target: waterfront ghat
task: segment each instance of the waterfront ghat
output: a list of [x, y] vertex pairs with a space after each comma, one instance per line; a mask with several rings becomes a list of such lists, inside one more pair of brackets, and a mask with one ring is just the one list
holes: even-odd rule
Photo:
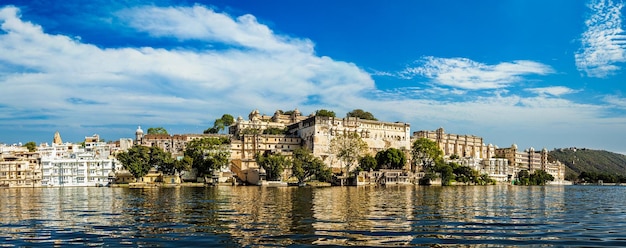
[[0, 188], [0, 243], [6, 246], [50, 247], [54, 245], [109, 246], [218, 247], [312, 245], [351, 246], [451, 246], [466, 245], [506, 247], [515, 246], [626, 246], [626, 218], [626, 186], [531, 186], [525, 187], [504, 185], [482, 186], [435, 187], [406, 185], [381, 187], [232, 187], [226, 186], [206, 187], [147, 188], [143, 189], [95, 187], [38, 188]]

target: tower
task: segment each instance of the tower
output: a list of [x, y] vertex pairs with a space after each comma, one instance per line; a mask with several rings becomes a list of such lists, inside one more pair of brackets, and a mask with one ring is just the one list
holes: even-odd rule
[[136, 145], [140, 145], [142, 141], [144, 132], [143, 131], [139, 125], [135, 133], [135, 143]]
[[59, 132], [57, 131], [56, 131], [53, 138], [53, 144], [60, 145], [63, 143]]

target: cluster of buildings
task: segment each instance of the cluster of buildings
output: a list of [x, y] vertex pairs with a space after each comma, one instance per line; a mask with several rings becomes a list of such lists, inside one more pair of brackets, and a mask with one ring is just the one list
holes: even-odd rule
[[30, 151], [26, 148], [21, 146], [0, 146], [0, 187], [30, 187], [53, 186], [105, 186], [115, 177], [114, 170], [122, 171], [121, 163], [117, 163], [113, 155], [116, 150], [114, 145], [101, 142], [98, 135], [86, 137], [83, 144], [63, 143], [58, 132], [54, 136], [52, 144], [45, 143], [38, 146], [36, 151]]
[[[491, 144], [486, 145], [481, 137], [469, 135], [446, 134], [442, 128], [432, 131], [419, 131], [411, 133], [410, 124], [401, 122], [387, 122], [361, 119], [354, 117], [341, 118], [315, 115], [302, 115], [297, 109], [286, 113], [277, 110], [273, 115], [263, 115], [257, 110], [251, 111], [247, 120], [239, 116], [230, 127], [227, 134], [145, 134], [140, 127], [136, 130], [134, 139], [124, 139], [111, 143], [101, 142], [98, 135], [86, 137], [84, 144], [62, 143], [59, 133], [55, 134], [52, 144], [40, 144], [36, 152], [31, 152], [20, 146], [0, 146], [0, 186], [19, 187], [60, 186], [99, 186], [117, 182], [128, 182], [133, 180], [114, 156], [117, 152], [126, 150], [134, 145], [157, 146], [170, 153], [177, 158], [182, 158], [187, 143], [193, 140], [208, 137], [228, 137], [230, 141], [230, 166], [217, 171], [215, 176], [220, 182], [232, 179], [249, 184], [263, 184], [265, 171], [256, 164], [255, 156], [260, 153], [272, 152], [290, 156], [296, 148], [306, 148], [315, 156], [322, 159], [334, 173], [341, 173], [347, 166], [331, 150], [331, 141], [335, 138], [348, 133], [356, 133], [367, 145], [370, 155], [389, 148], [395, 148], [405, 152], [410, 161], [411, 143], [420, 138], [426, 138], [436, 142], [443, 152], [446, 160], [468, 166], [501, 182], [513, 181], [519, 171], [541, 169], [553, 175], [557, 183], [564, 180], [565, 166], [561, 163], [548, 161], [546, 148], [536, 152], [532, 147], [522, 151], [515, 144], [508, 148], [499, 148]], [[403, 170], [361, 171], [357, 177], [356, 184], [394, 184], [413, 183], [422, 175], [419, 168], [412, 168], [409, 161]], [[287, 180], [292, 174], [286, 169], [282, 179]], [[348, 170], [356, 169], [357, 164], [353, 162]], [[269, 130], [280, 130], [279, 135]], [[154, 181], [157, 176], [147, 181]]]

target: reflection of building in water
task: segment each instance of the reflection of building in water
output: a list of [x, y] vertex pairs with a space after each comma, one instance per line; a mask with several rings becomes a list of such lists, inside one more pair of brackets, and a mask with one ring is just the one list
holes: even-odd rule
[[374, 171], [360, 171], [357, 176], [357, 180], [356, 185], [394, 185], [413, 184], [413, 182], [409, 172], [405, 170], [385, 169]]
[[97, 186], [106, 185], [109, 181], [109, 173], [121, 169], [121, 165], [115, 163], [115, 160], [111, 154], [110, 146], [105, 143], [100, 141], [98, 135], [85, 137], [85, 144], [84, 148], [76, 144], [69, 143], [59, 144], [56, 138], [54, 143], [50, 146], [44, 144], [38, 148], [41, 155], [42, 183], [43, 186]]
[[[356, 187], [352, 188], [336, 187], [321, 191], [315, 191], [313, 199], [313, 211], [315, 235], [320, 237], [312, 244], [316, 245], [339, 246], [409, 246], [413, 236], [411, 231], [414, 226], [413, 220], [415, 213], [415, 188], [411, 186], [388, 186], [384, 188], [374, 187]], [[351, 230], [363, 230], [355, 233]], [[398, 235], [398, 233], [407, 233], [407, 235]], [[340, 237], [338, 238], [326, 238], [328, 237]]]

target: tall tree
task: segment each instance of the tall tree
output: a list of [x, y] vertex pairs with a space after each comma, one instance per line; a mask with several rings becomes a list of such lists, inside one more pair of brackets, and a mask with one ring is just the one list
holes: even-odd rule
[[316, 116], [332, 117], [336, 117], [336, 115], [334, 111], [330, 111], [325, 109], [319, 109], [321, 110], [317, 110], [315, 113]]
[[150, 154], [150, 148], [148, 147], [136, 145], [128, 149], [128, 151], [119, 153], [116, 157], [120, 162], [126, 170], [127, 170], [136, 178], [140, 178], [147, 174], [152, 167], [150, 163], [151, 159]]
[[147, 129], [147, 134], [163, 134], [167, 135], [168, 133], [166, 129], [162, 127], [151, 127]]
[[433, 172], [435, 167], [437, 163], [443, 163], [443, 151], [438, 147], [437, 143], [426, 138], [420, 138], [413, 143], [411, 150], [413, 171], [423, 171], [427, 173]]
[[162, 148], [155, 146], [149, 148], [149, 161], [148, 161], [151, 166], [152, 167], [156, 168], [161, 171], [165, 172], [169, 172], [173, 168], [174, 164], [174, 160], [172, 157], [171, 153], [164, 151]]
[[389, 148], [378, 152], [375, 157], [378, 167], [384, 169], [402, 169], [406, 164], [406, 157], [403, 151], [395, 148]]
[[37, 149], [37, 145], [34, 141], [30, 141], [26, 143], [25, 142], [24, 147], [26, 147], [27, 148], [29, 152], [35, 152]]
[[366, 142], [362, 140], [358, 134], [353, 132], [349, 132], [337, 136], [331, 140], [330, 145], [330, 151], [339, 159], [344, 163], [345, 169], [345, 174], [349, 173], [352, 167], [361, 156], [367, 152], [368, 146]]
[[350, 117], [357, 117], [361, 119], [378, 121], [377, 120], [372, 113], [365, 111], [361, 109], [355, 109], [352, 111], [347, 113], [347, 116]]
[[331, 178], [331, 173], [330, 168], [328, 168], [320, 158], [314, 157], [310, 151], [303, 148], [299, 148], [293, 151], [292, 166], [292, 173], [298, 180], [300, 184], [312, 177], [316, 178], [320, 181], [328, 182]]
[[281, 176], [284, 170], [288, 165], [290, 163], [289, 159], [281, 154], [277, 153], [273, 153], [265, 152], [267, 153], [260, 154], [260, 153], [256, 155], [256, 160], [257, 164], [263, 168], [266, 172], [266, 179], [272, 181], [276, 181], [281, 180]]
[[188, 143], [184, 153], [188, 157], [192, 159], [192, 163], [191, 167], [196, 169], [201, 176], [212, 175], [214, 171], [227, 166], [230, 158], [230, 142], [228, 138], [209, 137], [205, 138], [193, 140]]

